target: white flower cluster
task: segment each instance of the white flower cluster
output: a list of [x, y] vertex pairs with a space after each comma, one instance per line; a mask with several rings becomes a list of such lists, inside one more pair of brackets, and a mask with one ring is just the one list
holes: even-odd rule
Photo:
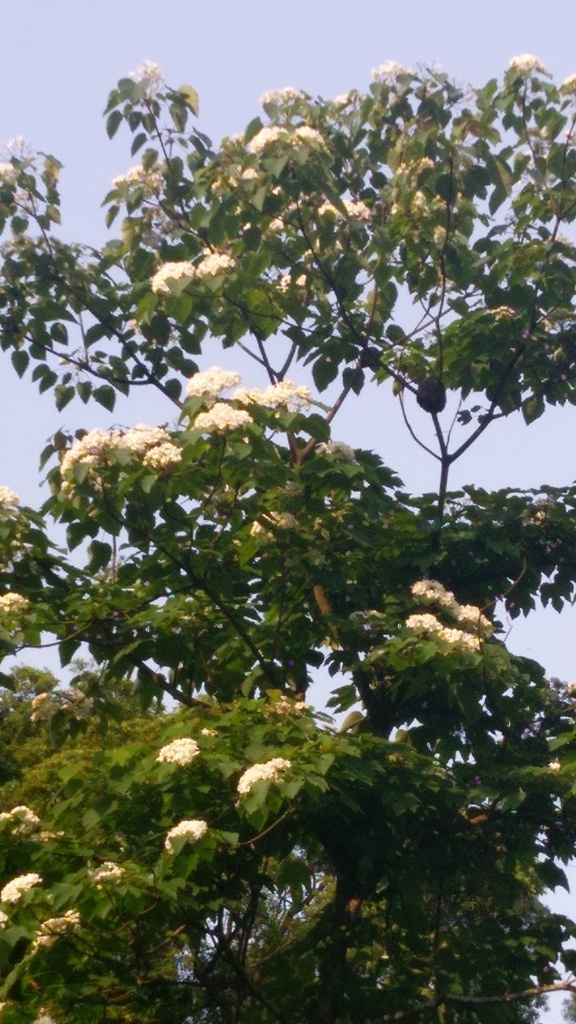
[[9, 923], [9, 918], [7, 914], [2, 911], [0, 911], [0, 929], [3, 929], [7, 927]]
[[36, 721], [49, 721], [59, 709], [71, 714], [78, 720], [89, 718], [94, 703], [93, 699], [80, 690], [69, 689], [63, 692], [42, 692], [34, 696], [32, 700], [32, 709], [31, 720]]
[[290, 131], [283, 127], [277, 126], [267, 126], [261, 129], [250, 141], [247, 147], [249, 153], [256, 154], [261, 154], [269, 147], [278, 142], [284, 142], [297, 149], [308, 147], [319, 149], [325, 148], [325, 140], [319, 131], [307, 125], [301, 125]]
[[156, 165], [146, 169], [141, 163], [130, 168], [124, 174], [114, 177], [112, 183], [114, 188], [120, 188], [133, 185], [146, 187], [155, 192], [159, 191], [163, 183], [163, 174], [162, 169]]
[[102, 889], [104, 884], [121, 881], [125, 874], [124, 868], [112, 861], [105, 861], [98, 867], [90, 872], [90, 877], [96, 884], [96, 889]]
[[19, 505], [19, 496], [10, 488], [6, 486], [0, 486], [0, 507], [15, 506]]
[[405, 621], [408, 628], [418, 632], [433, 633], [437, 634], [441, 639], [450, 644], [459, 646], [465, 650], [478, 651], [480, 648], [480, 642], [478, 637], [466, 632], [462, 630], [445, 627], [436, 616], [429, 614], [413, 614]]
[[297, 700], [299, 701], [290, 700], [284, 695], [282, 695], [279, 700], [268, 706], [266, 710], [278, 715], [283, 716], [295, 712], [301, 713], [305, 711], [309, 710], [309, 706], [303, 701]]
[[527, 53], [523, 53], [510, 59], [509, 64], [509, 69], [516, 71], [522, 74], [528, 75], [534, 72], [538, 72], [542, 74], [548, 74], [547, 69], [540, 59], [533, 55]]
[[[355, 219], [364, 222], [369, 221], [371, 217], [371, 212], [367, 205], [361, 200], [352, 200], [344, 199], [342, 201], [345, 208], [346, 214], [350, 219]], [[326, 201], [319, 207], [317, 212], [320, 217], [328, 215], [336, 219], [341, 219], [343, 215], [339, 209], [330, 201]]]
[[149, 97], [154, 95], [161, 89], [164, 84], [164, 76], [158, 64], [150, 60], [144, 60], [135, 71], [129, 73], [128, 77], [137, 82], [145, 81], [148, 85], [147, 94]]
[[27, 598], [15, 592], [11, 592], [0, 596], [0, 615], [18, 615], [27, 610], [29, 603]]
[[316, 450], [319, 454], [328, 455], [338, 458], [342, 461], [352, 463], [356, 461], [354, 450], [347, 443], [335, 441], [336, 442], [323, 442], [318, 444]]
[[291, 768], [291, 762], [283, 758], [273, 758], [266, 762], [255, 764], [246, 770], [239, 779], [237, 785], [237, 792], [241, 795], [247, 795], [256, 783], [261, 781], [276, 782], [280, 781], [284, 772]]
[[167, 833], [164, 845], [169, 852], [173, 852], [173, 839], [182, 837], [191, 842], [196, 842], [204, 836], [208, 828], [206, 821], [199, 819], [193, 819], [191, 820], [184, 820], [170, 829]]
[[139, 424], [129, 430], [122, 436], [117, 445], [118, 448], [125, 449], [136, 455], [142, 455], [142, 464], [156, 471], [162, 470], [180, 462], [182, 457], [182, 452], [177, 446], [173, 444], [168, 433], [164, 428], [152, 427], [143, 424]]
[[253, 422], [252, 417], [245, 410], [236, 410], [229, 405], [223, 402], [217, 402], [207, 412], [201, 413], [197, 416], [194, 422], [194, 427], [204, 432], [209, 433], [215, 431], [226, 432], [244, 427]]
[[36, 873], [30, 873], [16, 877], [6, 884], [0, 892], [0, 901], [4, 903], [10, 904], [18, 902], [24, 893], [28, 891], [33, 887], [42, 883], [42, 877]]
[[175, 262], [166, 262], [156, 271], [151, 280], [151, 288], [153, 293], [158, 294], [170, 294], [170, 289], [168, 283], [170, 281], [176, 281], [185, 280], [189, 282], [194, 278], [195, 272], [195, 267], [193, 263], [189, 261], [177, 261]]
[[230, 270], [234, 269], [236, 262], [234, 258], [226, 253], [222, 253], [212, 252], [208, 249], [204, 249], [202, 254], [203, 258], [199, 263], [195, 265], [195, 277], [199, 278], [220, 276]]
[[295, 279], [289, 274], [284, 274], [278, 280], [278, 289], [282, 294], [286, 294], [294, 288], [305, 288], [307, 283], [306, 275], [302, 274]]
[[402, 74], [412, 74], [411, 69], [400, 64], [392, 60], [389, 60], [373, 69], [371, 73], [371, 79], [376, 82], [395, 78]]
[[135, 454], [143, 454], [150, 447], [156, 444], [165, 442], [170, 439], [167, 431], [163, 428], [153, 427], [143, 424], [139, 424], [134, 427], [129, 429], [123, 436], [119, 442], [118, 446], [126, 449]]
[[181, 738], [173, 741], [161, 748], [156, 758], [157, 762], [174, 763], [184, 767], [189, 764], [200, 754], [200, 749], [196, 741], [190, 738]]
[[74, 443], [70, 449], [65, 452], [60, 467], [62, 476], [69, 472], [79, 463], [91, 465], [96, 465], [105, 454], [117, 446], [122, 436], [121, 431], [117, 430], [108, 431], [101, 429], [95, 429], [88, 432]]
[[478, 607], [471, 605], [462, 605], [455, 599], [454, 594], [446, 590], [439, 582], [432, 580], [422, 580], [412, 584], [411, 593], [425, 603], [437, 605], [444, 608], [461, 624], [473, 628], [483, 635], [489, 635], [494, 631], [490, 622], [482, 613]]
[[[239, 176], [241, 181], [253, 181], [258, 179], [259, 177], [258, 171], [255, 168], [250, 167], [243, 169]], [[248, 227], [248, 225], [245, 226]]]
[[68, 910], [62, 916], [48, 919], [42, 923], [37, 933], [32, 946], [33, 950], [40, 948], [50, 948], [60, 936], [73, 933], [79, 931], [80, 920], [80, 916], [78, 912], [74, 910]]
[[266, 126], [259, 131], [249, 142], [247, 148], [248, 152], [255, 154], [259, 154], [275, 143], [281, 140], [287, 140], [289, 136], [287, 129], [276, 126]]
[[[265, 523], [280, 529], [296, 529], [298, 526], [298, 522], [295, 516], [290, 513], [284, 512], [270, 512], [263, 514], [262, 518], [265, 520]], [[250, 535], [254, 537], [265, 536], [269, 539], [273, 539], [274, 535], [266, 526], [256, 520], [252, 525], [250, 531]]]
[[10, 830], [12, 835], [28, 835], [37, 830], [40, 823], [39, 817], [29, 808], [25, 805], [18, 805], [8, 812], [4, 812], [0, 813], [0, 822], [10, 822], [14, 826]]
[[[98, 429], [90, 431], [74, 444], [64, 455], [60, 468], [62, 476], [66, 476], [79, 463], [95, 466], [105, 458], [107, 454], [113, 451], [124, 450], [142, 458], [142, 464], [157, 471], [171, 466], [181, 461], [182, 452], [170, 439], [168, 432], [163, 428], [151, 427], [140, 423], [125, 433], [116, 429], [109, 431]], [[63, 480], [62, 491], [69, 492], [75, 488], [71, 480]]]
[[177, 446], [170, 442], [166, 442], [150, 449], [143, 458], [143, 464], [149, 468], [156, 472], [160, 472], [177, 464], [181, 461], [182, 456], [182, 452]]
[[556, 760], [549, 762], [548, 766], [548, 770], [554, 773], [560, 772], [561, 768], [561, 763]]
[[196, 279], [200, 279], [220, 276], [233, 269], [237, 265], [235, 259], [227, 253], [218, 253], [205, 248], [202, 252], [202, 259], [196, 263], [189, 261], [166, 262], [156, 271], [151, 280], [151, 289], [156, 294], [170, 294], [169, 281], [179, 281], [184, 280], [188, 283]]
[[208, 397], [208, 399], [216, 399], [224, 392], [240, 383], [241, 376], [237, 373], [214, 366], [208, 370], [196, 373], [189, 380], [186, 387], [186, 397]]
[[298, 385], [288, 380], [283, 380], [264, 389], [239, 389], [232, 395], [233, 399], [243, 404], [255, 404], [273, 408], [283, 406], [292, 411], [300, 410], [309, 408], [311, 401], [311, 393], [305, 385]]
[[4, 181], [11, 177], [16, 176], [16, 171], [14, 167], [11, 163], [2, 161], [4, 162], [0, 162], [0, 180]]
[[560, 87], [560, 91], [568, 93], [572, 92], [576, 92], [576, 74], [570, 74], [562, 83]]
[[347, 106], [352, 102], [356, 95], [355, 91], [351, 91], [344, 94], [340, 94], [336, 96], [333, 100], [333, 105], [339, 108], [343, 108]]
[[259, 105], [264, 106], [270, 104], [278, 105], [302, 98], [304, 94], [300, 91], [289, 86], [278, 90], [264, 93], [259, 99]]

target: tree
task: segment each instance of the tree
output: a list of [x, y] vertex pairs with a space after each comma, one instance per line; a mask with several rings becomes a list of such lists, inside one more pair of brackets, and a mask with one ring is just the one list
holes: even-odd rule
[[[544, 910], [537, 899], [546, 887], [567, 884], [562, 868], [574, 850], [575, 695], [534, 662], [508, 652], [499, 616], [528, 614], [540, 600], [560, 610], [574, 595], [574, 487], [450, 492], [449, 469], [497, 419], [520, 414], [529, 426], [552, 404], [575, 403], [575, 245], [563, 233], [576, 217], [576, 76], [557, 88], [537, 59], [524, 54], [482, 89], [462, 89], [434, 70], [416, 74], [391, 63], [376, 70], [370, 90], [327, 102], [290, 89], [263, 97], [265, 116], [217, 149], [190, 122], [199, 109], [192, 87], [168, 88], [154, 64], [119, 82], [106, 109], [108, 135], [127, 125], [142, 162], [115, 180], [106, 201], [109, 226], [122, 214], [121, 235], [98, 252], [58, 238], [58, 160], [17, 151], [0, 168], [0, 201], [6, 236], [0, 294], [0, 341], [19, 376], [30, 375], [62, 411], [76, 397], [113, 411], [116, 396], [155, 391], [167, 425], [58, 432], [41, 455], [52, 491], [41, 513], [21, 507], [8, 487], [1, 491], [2, 650], [9, 655], [54, 636], [64, 666], [85, 649], [95, 663], [89, 694], [106, 714], [111, 689], [130, 678], [143, 706], [169, 695], [176, 709], [148, 722], [142, 741], [128, 738], [60, 771], [62, 788], [41, 822], [34, 808], [6, 809], [2, 899], [3, 1022], [34, 1020], [320, 1024], [438, 1019], [447, 1022], [526, 1022], [546, 991], [572, 989], [571, 920]], [[437, 493], [411, 497], [372, 446], [354, 450], [330, 436], [337, 412], [377, 387], [439, 468]], [[254, 362], [258, 388], [228, 369], [199, 369], [199, 358], [219, 341]], [[330, 707], [347, 715], [339, 728], [306, 705], [322, 670], [334, 681]], [[63, 553], [49, 538], [46, 520], [65, 525], [68, 550]], [[291, 380], [300, 366], [308, 384]]]

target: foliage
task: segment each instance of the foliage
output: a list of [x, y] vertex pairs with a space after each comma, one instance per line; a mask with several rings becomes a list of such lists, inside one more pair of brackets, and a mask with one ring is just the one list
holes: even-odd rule
[[[21, 150], [0, 166], [0, 218], [6, 230], [0, 291], [0, 338], [19, 376], [28, 375], [64, 409], [76, 396], [112, 412], [117, 396], [154, 391], [168, 425], [58, 432], [42, 452], [51, 492], [41, 513], [20, 506], [8, 488], [0, 489], [0, 643], [6, 656], [55, 637], [63, 667], [87, 650], [95, 668], [76, 679], [75, 699], [45, 698], [55, 734], [89, 728], [57, 766], [56, 798], [4, 811], [0, 946], [6, 1024], [34, 1020], [320, 1024], [422, 1019], [472, 1023], [530, 1021], [541, 995], [571, 983], [573, 921], [545, 911], [537, 899], [547, 887], [562, 885], [575, 842], [575, 698], [569, 687], [547, 681], [539, 664], [508, 652], [498, 615], [528, 613], [539, 600], [560, 609], [574, 597], [574, 487], [449, 492], [449, 469], [497, 419], [520, 413], [528, 426], [552, 404], [574, 403], [576, 248], [564, 233], [576, 216], [576, 78], [557, 88], [537, 60], [523, 54], [499, 81], [465, 91], [434, 70], [416, 74], [389, 64], [377, 69], [370, 90], [327, 102], [290, 89], [262, 98], [266, 116], [217, 149], [190, 123], [198, 108], [193, 88], [169, 89], [152, 65], [118, 83], [106, 110], [108, 135], [127, 125], [142, 162], [117, 179], [106, 199], [108, 226], [120, 221], [120, 235], [97, 253], [58, 236], [58, 161]], [[439, 463], [436, 493], [407, 496], [395, 471], [371, 448], [353, 450], [330, 436], [335, 415], [376, 386], [397, 406], [413, 438]], [[200, 360], [218, 340], [261, 374], [257, 388], [228, 370], [199, 370]], [[339, 729], [304, 703], [327, 674], [332, 680], [331, 708], [347, 715]], [[143, 719], [138, 711], [168, 695], [175, 710]], [[66, 551], [50, 541], [46, 520], [65, 526]], [[122, 719], [98, 745], [95, 723]], [[316, 391], [290, 380], [297, 366]]]

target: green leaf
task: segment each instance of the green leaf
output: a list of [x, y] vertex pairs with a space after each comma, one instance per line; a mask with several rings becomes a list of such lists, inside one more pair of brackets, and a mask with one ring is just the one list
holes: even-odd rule
[[122, 113], [118, 110], [113, 110], [109, 115], [106, 121], [106, 131], [109, 138], [113, 138], [115, 135], [123, 119]]
[[192, 87], [186, 84], [179, 87], [177, 91], [193, 114], [197, 116], [199, 115], [199, 99], [197, 91]]
[[97, 402], [109, 411], [113, 411], [116, 401], [116, 391], [111, 385], [102, 385], [101, 386], [94, 388], [92, 394]]
[[112, 558], [112, 548], [110, 544], [96, 540], [93, 540], [89, 546], [89, 559], [88, 568], [90, 572], [94, 573], [106, 567], [110, 562]]
[[21, 349], [13, 352], [11, 358], [12, 363], [19, 377], [23, 377], [24, 374], [29, 364], [30, 360], [29, 353]]

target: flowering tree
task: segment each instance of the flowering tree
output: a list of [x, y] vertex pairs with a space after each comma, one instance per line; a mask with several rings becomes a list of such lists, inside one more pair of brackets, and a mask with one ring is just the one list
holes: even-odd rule
[[[51, 490], [42, 515], [21, 506], [10, 488], [1, 489], [0, 643], [6, 655], [56, 637], [63, 666], [86, 648], [96, 666], [90, 687], [75, 697], [36, 696], [35, 713], [80, 723], [111, 714], [110, 689], [130, 678], [144, 706], [167, 695], [177, 709], [148, 723], [145, 734], [62, 766], [56, 800], [4, 808], [1, 905], [2, 1022], [42, 1020], [319, 1024], [424, 1020], [469, 1022], [530, 1020], [533, 1002], [552, 989], [571, 990], [573, 921], [544, 911], [537, 900], [544, 888], [561, 884], [576, 839], [574, 696], [534, 662], [506, 650], [500, 615], [528, 614], [539, 599], [560, 610], [574, 595], [574, 488], [450, 492], [449, 469], [497, 419], [519, 413], [529, 425], [553, 403], [574, 403], [576, 248], [566, 233], [576, 216], [576, 76], [557, 88], [537, 58], [522, 54], [499, 81], [466, 92], [433, 70], [418, 74], [390, 63], [375, 70], [370, 90], [324, 102], [290, 88], [261, 98], [265, 115], [215, 151], [193, 125], [198, 99], [189, 85], [172, 90], [150, 63], [117, 85], [106, 109], [109, 136], [127, 125], [142, 162], [115, 180], [106, 201], [109, 226], [121, 219], [120, 235], [98, 252], [58, 238], [58, 161], [17, 148], [0, 166], [0, 211], [6, 234], [0, 290], [0, 337], [17, 373], [31, 376], [62, 410], [77, 397], [113, 410], [117, 394], [156, 393], [163, 424], [57, 433], [42, 455]], [[439, 468], [437, 493], [408, 497], [394, 471], [369, 447], [355, 450], [331, 437], [335, 416], [377, 386]], [[338, 729], [310, 707], [320, 668], [334, 680], [330, 706], [347, 715]], [[244, 376], [212, 365], [217, 341], [242, 353]], [[53, 546], [45, 520], [65, 525], [68, 553]]]

